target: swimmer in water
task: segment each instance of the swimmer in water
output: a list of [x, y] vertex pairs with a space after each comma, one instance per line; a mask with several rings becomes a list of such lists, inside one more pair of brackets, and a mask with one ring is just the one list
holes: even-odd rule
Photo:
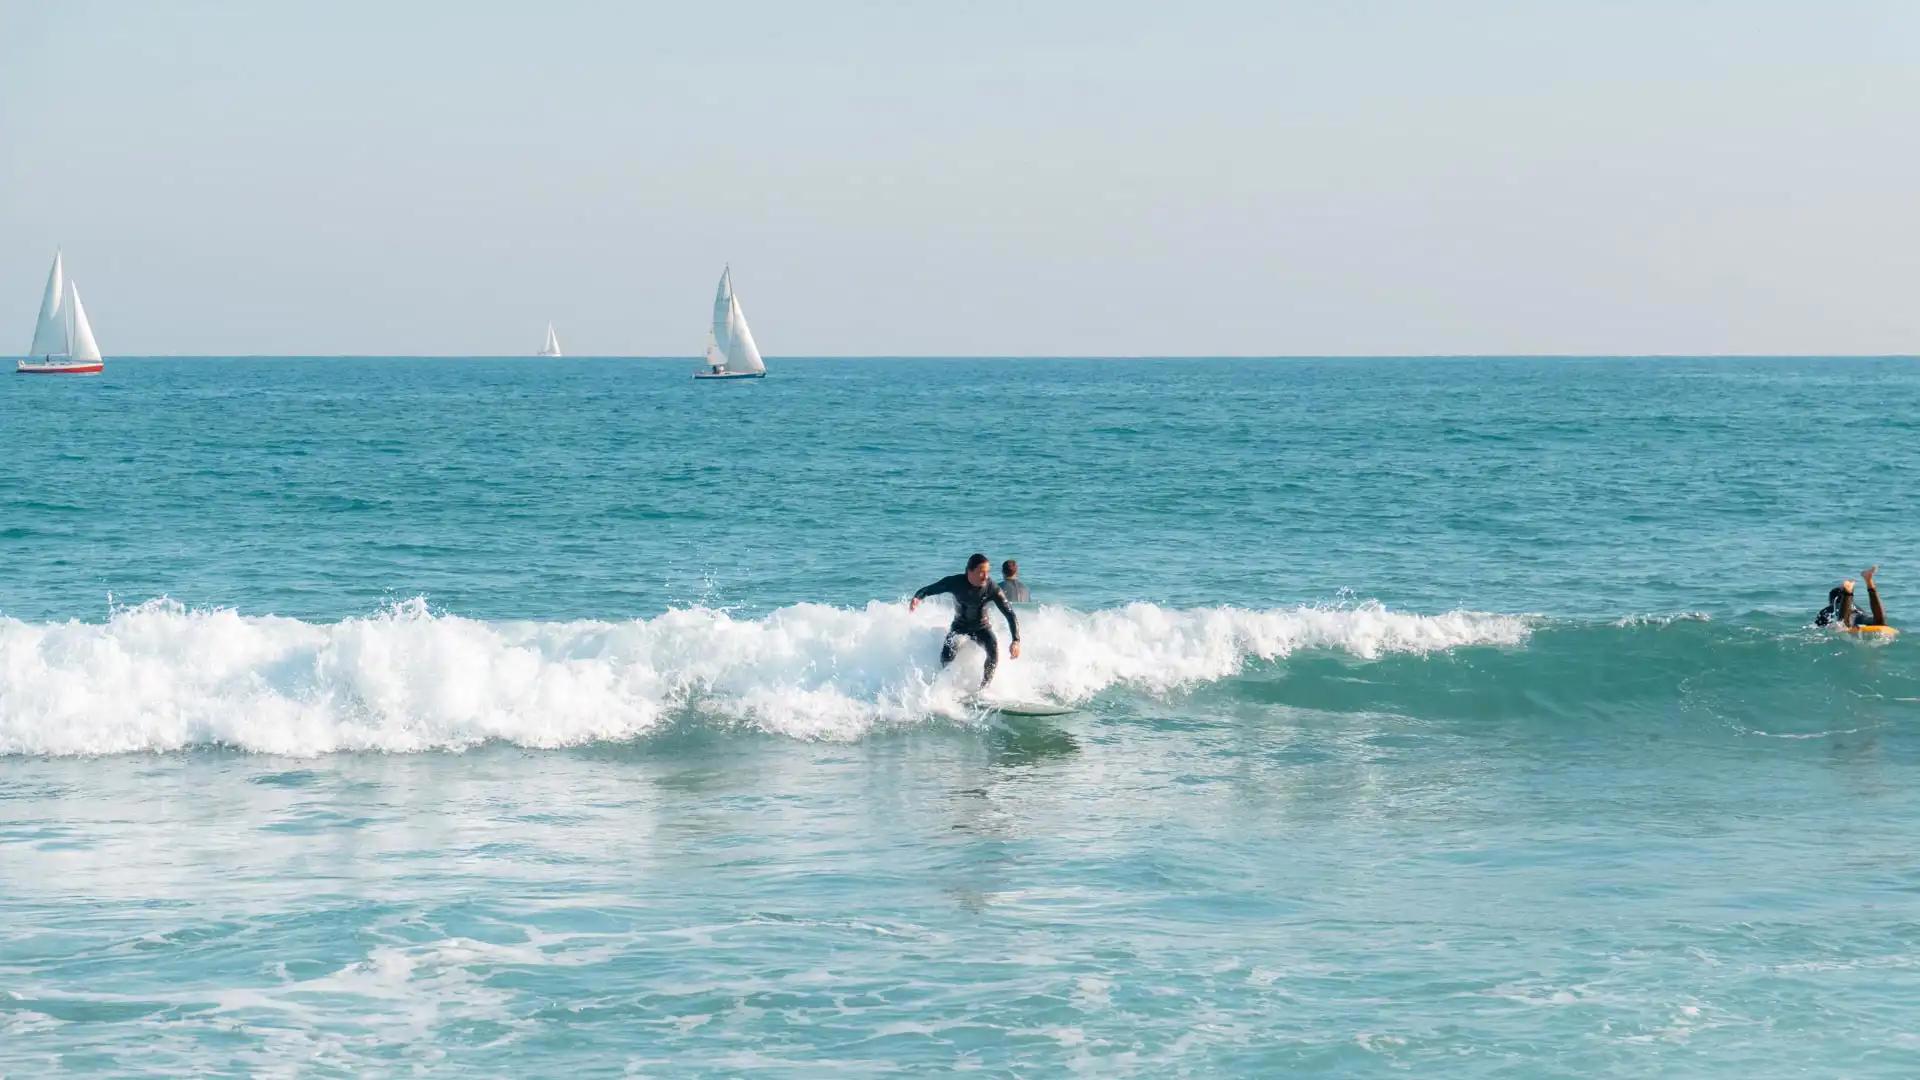
[[996, 605], [1007, 622], [1011, 636], [1009, 655], [1016, 660], [1020, 655], [1020, 641], [1016, 615], [998, 586], [992, 583], [988, 560], [985, 555], [976, 553], [969, 558], [966, 573], [948, 576], [917, 591], [910, 602], [909, 609], [914, 610], [924, 598], [936, 595], [948, 595], [953, 597], [957, 609], [942, 648], [941, 661], [944, 667], [954, 659], [961, 637], [971, 638], [986, 651], [983, 687], [992, 680], [998, 661], [998, 642], [987, 622], [986, 608], [989, 603]]
[[1002, 578], [999, 587], [1010, 603], [1029, 602], [1031, 597], [1030, 590], [1018, 577], [1018, 565], [1016, 560], [1008, 559], [1002, 563]]
[[1830, 590], [1828, 605], [1820, 611], [1815, 620], [1815, 626], [1830, 626], [1849, 630], [1871, 626], [1887, 626], [1886, 616], [1875, 583], [1876, 566], [1864, 570], [1861, 575], [1867, 587], [1871, 614], [1861, 612], [1854, 604], [1855, 582], [1850, 579]]

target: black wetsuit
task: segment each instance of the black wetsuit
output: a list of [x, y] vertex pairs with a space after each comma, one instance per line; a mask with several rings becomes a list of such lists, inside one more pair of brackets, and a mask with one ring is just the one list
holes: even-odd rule
[[1868, 587], [1871, 614], [1863, 613], [1853, 603], [1853, 594], [1838, 586], [1830, 590], [1828, 606], [1816, 615], [1815, 626], [1837, 625], [1845, 630], [1868, 626], [1887, 626], [1884, 609], [1875, 587], [1871, 583]]
[[995, 605], [1006, 619], [1013, 642], [1019, 642], [1017, 617], [998, 586], [989, 581], [981, 586], [973, 586], [963, 574], [953, 574], [921, 589], [914, 595], [918, 600], [937, 595], [948, 595], [954, 599], [956, 611], [943, 646], [941, 657], [943, 665], [951, 662], [956, 654], [959, 637], [968, 637], [980, 644], [986, 653], [984, 684], [991, 681], [997, 666], [998, 656], [997, 639], [988, 625], [986, 609], [989, 603]]

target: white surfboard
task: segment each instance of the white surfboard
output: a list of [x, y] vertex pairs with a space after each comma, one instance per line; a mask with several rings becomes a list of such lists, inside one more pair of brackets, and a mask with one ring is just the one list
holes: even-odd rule
[[975, 699], [971, 703], [990, 712], [1006, 716], [1019, 717], [1047, 717], [1071, 714], [1079, 711], [1076, 707], [1045, 702], [995, 701]]

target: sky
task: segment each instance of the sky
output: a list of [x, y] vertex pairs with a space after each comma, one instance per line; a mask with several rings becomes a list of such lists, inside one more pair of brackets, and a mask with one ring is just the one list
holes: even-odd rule
[[0, 1], [0, 355], [26, 350], [52, 252], [63, 251], [106, 354], [530, 354], [552, 320], [570, 354], [697, 356], [720, 269], [727, 264], [766, 355], [1303, 355], [1615, 353], [1920, 353], [1920, 5], [1908, 2], [1169, 2], [595, 3]]

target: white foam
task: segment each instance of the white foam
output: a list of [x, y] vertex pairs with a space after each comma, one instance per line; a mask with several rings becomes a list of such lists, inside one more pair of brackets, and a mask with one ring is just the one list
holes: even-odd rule
[[[753, 620], [699, 607], [626, 622], [486, 622], [433, 612], [417, 599], [368, 617], [321, 624], [155, 601], [114, 612], [105, 623], [29, 623], [0, 617], [0, 754], [85, 755], [221, 745], [277, 754], [458, 749], [497, 739], [531, 747], [556, 747], [645, 735], [679, 711], [801, 738], [852, 739], [885, 725], [970, 716], [964, 698], [979, 679], [981, 655], [969, 644], [953, 668], [942, 671], [937, 658], [947, 613], [931, 604], [910, 615], [903, 604], [875, 602], [860, 610], [802, 603]], [[1308, 648], [1339, 651], [1361, 658], [1525, 641], [1529, 627], [1520, 618], [1464, 612], [1427, 616], [1390, 612], [1376, 604], [1335, 608], [1174, 610], [1134, 604], [1090, 613], [1044, 606], [1022, 615], [1025, 654], [1003, 662], [992, 690], [1001, 698], [1080, 702], [1116, 686], [1154, 693], [1233, 675], [1253, 660], [1275, 660]]]

